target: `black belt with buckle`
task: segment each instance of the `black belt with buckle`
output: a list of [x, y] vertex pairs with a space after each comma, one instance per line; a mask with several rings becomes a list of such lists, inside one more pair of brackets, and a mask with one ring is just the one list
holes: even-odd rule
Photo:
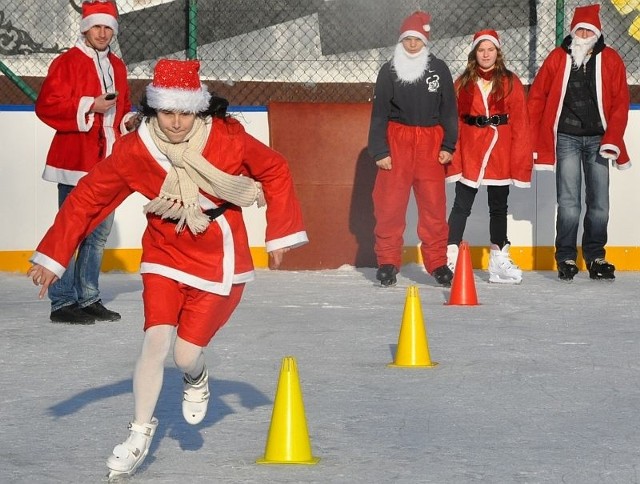
[[203, 211], [203, 213], [209, 217], [211, 221], [212, 221], [221, 215], [229, 208], [233, 205], [233, 204], [229, 202], [226, 202], [216, 208]]
[[470, 125], [479, 127], [494, 126], [503, 125], [508, 123], [508, 114], [493, 114], [495, 115], [487, 116], [482, 115], [478, 116], [473, 116], [467, 115], [463, 118], [465, 123]]
[[[212, 221], [223, 214], [227, 209], [233, 206], [233, 204], [229, 202], [226, 202], [218, 207], [204, 211], [202, 212], [209, 217], [210, 221]], [[166, 218], [166, 220], [175, 223], [179, 222], [179, 219], [171, 218]]]

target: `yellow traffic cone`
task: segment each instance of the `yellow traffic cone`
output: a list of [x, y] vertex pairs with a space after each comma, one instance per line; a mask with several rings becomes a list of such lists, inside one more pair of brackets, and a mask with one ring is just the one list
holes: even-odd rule
[[312, 456], [305, 415], [304, 407], [295, 358], [290, 356], [283, 358], [280, 374], [265, 451], [264, 458], [256, 460], [258, 464], [305, 464], [312, 465], [317, 463], [320, 459]]
[[417, 286], [412, 285], [408, 287], [403, 316], [394, 363], [387, 365], [390, 367], [414, 367], [427, 368], [434, 367], [439, 363], [431, 361], [429, 352], [426, 332], [424, 324], [418, 290]]

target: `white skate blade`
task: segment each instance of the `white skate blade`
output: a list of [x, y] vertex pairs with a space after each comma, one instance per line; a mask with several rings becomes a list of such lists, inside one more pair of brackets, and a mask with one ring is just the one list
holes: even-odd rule
[[107, 480], [112, 483], [122, 482], [123, 481], [128, 480], [131, 476], [132, 472], [123, 472], [112, 470], [110, 470], [107, 475]]
[[140, 466], [146, 457], [146, 453], [140, 460], [139, 459], [131, 469], [125, 471], [123, 470], [109, 469], [107, 477], [110, 482], [118, 482], [119, 479], [122, 480], [130, 478], [136, 471]]
[[517, 285], [521, 284], [522, 281], [522, 277], [516, 278], [510, 277], [506, 277], [495, 274], [490, 274], [489, 281], [490, 283], [505, 284]]

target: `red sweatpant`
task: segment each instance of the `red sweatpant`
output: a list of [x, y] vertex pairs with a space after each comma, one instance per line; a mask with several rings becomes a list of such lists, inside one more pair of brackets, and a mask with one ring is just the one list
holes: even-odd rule
[[430, 273], [447, 262], [446, 255], [448, 232], [446, 213], [445, 170], [438, 160], [443, 134], [442, 127], [416, 127], [390, 122], [387, 130], [392, 166], [391, 170], [378, 170], [373, 191], [374, 214], [376, 220], [374, 249], [377, 257], [378, 265], [393, 264], [400, 269], [403, 244], [403, 236], [406, 225], [406, 212], [412, 187], [418, 208], [417, 234], [421, 242], [421, 252], [426, 270]]

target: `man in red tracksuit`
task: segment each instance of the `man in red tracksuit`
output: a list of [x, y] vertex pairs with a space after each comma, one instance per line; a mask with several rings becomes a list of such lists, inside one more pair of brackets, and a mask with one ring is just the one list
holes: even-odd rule
[[454, 276], [448, 266], [446, 257], [448, 230], [446, 219], [445, 165], [451, 161], [457, 139], [457, 109], [452, 76], [445, 63], [431, 54], [429, 48], [430, 14], [423, 12], [415, 12], [404, 20], [393, 59], [381, 66], [376, 83], [368, 146], [368, 150], [379, 168], [373, 192], [375, 227], [375, 251], [379, 267], [376, 276], [382, 286], [394, 285], [400, 267], [408, 201], [412, 187], [418, 207], [418, 235], [421, 241], [421, 253], [426, 270], [442, 285], [448, 286]]
[[394, 286], [402, 260], [403, 235], [405, 230], [407, 206], [412, 187], [418, 206], [418, 236], [422, 242], [420, 249], [425, 269], [441, 284], [448, 287], [454, 275], [447, 266], [447, 235], [445, 177], [444, 165], [450, 162], [458, 134], [456, 99], [451, 74], [444, 62], [430, 53], [428, 45], [431, 16], [425, 12], [415, 12], [404, 20], [393, 59], [381, 67], [376, 84], [369, 133], [369, 151], [379, 169], [373, 191], [374, 214], [376, 219], [375, 236], [375, 250], [379, 265], [376, 277], [383, 286]]

